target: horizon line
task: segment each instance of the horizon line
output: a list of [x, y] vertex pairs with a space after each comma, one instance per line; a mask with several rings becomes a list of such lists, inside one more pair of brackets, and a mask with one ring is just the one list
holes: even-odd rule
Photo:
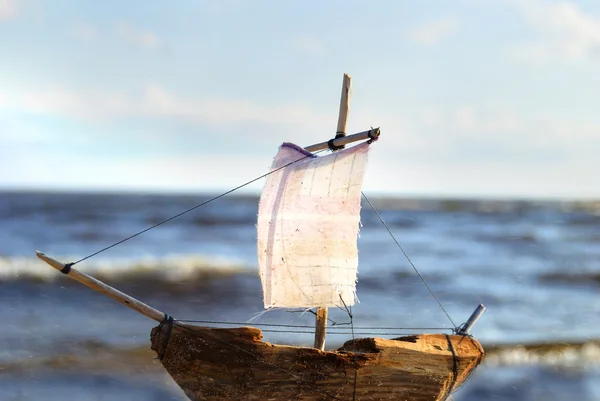
[[[554, 196], [550, 195], [545, 197], [530, 195], [475, 194], [441, 193], [385, 191], [368, 191], [366, 195], [379, 199], [390, 199], [423, 200], [441, 201], [448, 200], [471, 201], [506, 202], [600, 202], [600, 196]], [[126, 195], [141, 196], [145, 195], [166, 196], [219, 195], [232, 189], [207, 188], [199, 189], [168, 188], [164, 189], [150, 188], [123, 188], [115, 187], [111, 188], [93, 187], [52, 187], [42, 186], [38, 187], [28, 186], [0, 186], [0, 193], [22, 193], [53, 194]], [[261, 190], [254, 188], [241, 188], [227, 195], [247, 197], [259, 197]]]

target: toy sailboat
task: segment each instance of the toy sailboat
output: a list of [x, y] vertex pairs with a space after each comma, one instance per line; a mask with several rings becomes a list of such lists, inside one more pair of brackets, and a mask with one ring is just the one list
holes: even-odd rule
[[[482, 360], [485, 351], [468, 332], [484, 309], [481, 304], [468, 321], [451, 334], [421, 334], [391, 339], [375, 338], [350, 339], [338, 350], [325, 350], [327, 307], [347, 308], [355, 303], [358, 260], [357, 242], [363, 177], [371, 144], [380, 136], [379, 128], [345, 136], [351, 78], [345, 74], [336, 138], [304, 149], [289, 143], [281, 145], [266, 180], [258, 208], [257, 237], [258, 262], [265, 308], [315, 309], [316, 319], [314, 348], [271, 344], [262, 341], [262, 331], [254, 327], [222, 328], [203, 327], [179, 321], [73, 268], [73, 264], [63, 264], [39, 252], [38, 257], [65, 274], [160, 323], [151, 333], [151, 346], [168, 372], [191, 400], [443, 400], [466, 380]], [[333, 151], [323, 157], [313, 153], [327, 149]], [[347, 148], [343, 146], [359, 141], [363, 143]]]

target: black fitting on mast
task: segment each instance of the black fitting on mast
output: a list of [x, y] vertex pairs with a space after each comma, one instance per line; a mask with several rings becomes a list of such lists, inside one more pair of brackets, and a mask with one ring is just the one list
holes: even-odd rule
[[60, 270], [61, 273], [68, 275], [70, 273], [71, 269], [71, 267], [75, 264], [73, 263], [68, 263], [64, 265], [63, 269]]
[[345, 148], [345, 145], [337, 146], [334, 143], [335, 139], [341, 138], [346, 136], [347, 135], [343, 132], [337, 132], [334, 138], [329, 140], [327, 143], [327, 144], [329, 148], [332, 152], [334, 151], [341, 150]]

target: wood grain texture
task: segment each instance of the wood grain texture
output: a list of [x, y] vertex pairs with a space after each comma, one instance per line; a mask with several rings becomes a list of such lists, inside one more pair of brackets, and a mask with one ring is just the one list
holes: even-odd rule
[[344, 74], [341, 93], [339, 110], [337, 127], [336, 134], [344, 134], [345, 136], [349, 110], [351, 88], [351, 78], [348, 74]]
[[[356, 376], [356, 400], [398, 400], [429, 401], [446, 399], [451, 390], [459, 387], [481, 361], [485, 352], [478, 341], [470, 337], [438, 334], [425, 334], [389, 340], [378, 338], [365, 338], [347, 342], [337, 351], [322, 351], [310, 348], [276, 345], [261, 341], [262, 333], [259, 329], [248, 327], [229, 329], [218, 329], [194, 326], [176, 327], [169, 336], [167, 326], [157, 326], [151, 333], [152, 347], [159, 355], [164, 351], [162, 362], [166, 369], [192, 401], [207, 400], [353, 400], [355, 374]], [[456, 377], [454, 369], [455, 360], [449, 344], [450, 339], [456, 355]]]
[[314, 348], [318, 349], [323, 351], [325, 347], [326, 335], [327, 322], [328, 316], [328, 308], [317, 308], [316, 314], [315, 325], [315, 331]]
[[[75, 280], [96, 291], [111, 298], [128, 307], [158, 322], [164, 321], [166, 314], [157, 310], [142, 302], [106, 284], [101, 281], [74, 268], [71, 267], [67, 275]], [[66, 265], [52, 258], [47, 256], [43, 252], [36, 251], [36, 256], [60, 272]]]

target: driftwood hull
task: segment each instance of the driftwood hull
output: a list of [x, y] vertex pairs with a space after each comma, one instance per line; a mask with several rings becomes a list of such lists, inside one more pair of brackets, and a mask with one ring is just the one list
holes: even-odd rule
[[338, 351], [322, 351], [311, 348], [276, 345], [261, 341], [262, 333], [259, 329], [248, 327], [229, 329], [218, 329], [194, 326], [176, 326], [172, 329], [167, 325], [161, 325], [151, 330], [152, 349], [156, 351], [166, 369], [191, 400], [229, 400], [404, 400], [421, 401], [444, 400], [456, 388], [461, 385], [482, 360], [484, 352], [478, 341], [470, 337], [438, 334], [425, 334], [389, 340], [374, 338], [358, 339], [346, 342]]

